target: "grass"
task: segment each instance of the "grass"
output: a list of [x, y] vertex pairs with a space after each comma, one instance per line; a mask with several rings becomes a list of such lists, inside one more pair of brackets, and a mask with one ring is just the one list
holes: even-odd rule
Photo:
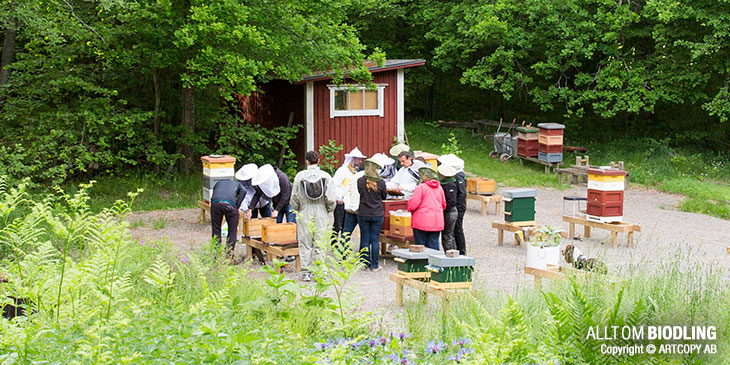
[[[597, 141], [583, 141], [574, 138], [569, 140], [572, 145], [579, 145], [587, 147], [591, 165], [607, 165], [612, 161], [624, 161], [624, 166], [630, 174], [630, 183], [644, 185], [664, 192], [680, 194], [686, 197], [677, 208], [683, 211], [699, 213], [730, 220], [730, 185], [725, 182], [730, 181], [730, 156], [726, 153], [710, 152], [684, 147], [672, 147], [667, 139], [659, 141], [649, 138], [628, 138], [619, 140]], [[442, 152], [441, 145], [448, 141], [451, 131], [458, 138], [458, 146], [462, 151], [461, 156], [465, 161], [467, 171], [477, 175], [496, 179], [501, 186], [538, 186], [563, 188], [567, 186], [558, 184], [556, 174], [543, 174], [543, 166], [531, 163], [521, 166], [513, 160], [505, 163], [489, 158], [489, 154], [493, 149], [491, 141], [487, 142], [480, 135], [472, 136], [470, 130], [438, 127], [431, 123], [416, 119], [406, 124], [409, 141], [414, 148], [438, 154]], [[564, 161], [574, 160], [576, 155], [572, 153], [565, 153]]]
[[488, 157], [493, 150], [492, 141], [485, 141], [481, 135], [472, 136], [471, 131], [466, 129], [438, 127], [431, 123], [419, 120], [406, 123], [406, 129], [409, 142], [413, 149], [438, 154], [442, 153], [442, 146], [448, 139], [452, 131], [458, 141], [458, 147], [463, 151], [460, 155], [465, 161], [465, 171], [476, 175], [495, 179], [499, 185], [520, 187], [535, 186], [540, 186], [558, 188], [564, 188], [567, 186], [559, 183], [555, 174], [545, 174], [543, 165], [532, 163], [526, 163], [523, 167], [515, 161], [510, 161], [503, 163], [496, 159]]
[[[193, 208], [200, 197], [202, 186], [202, 171], [189, 175], [179, 174], [166, 178], [161, 179], [151, 175], [144, 175], [140, 174], [124, 177], [109, 176], [96, 178], [96, 183], [89, 192], [91, 210], [97, 212], [104, 208], [112, 205], [115, 200], [128, 200], [127, 193], [136, 191], [139, 187], [144, 190], [134, 200], [133, 211], [146, 211]], [[78, 182], [68, 184], [62, 188], [67, 192], [72, 194], [78, 191]]]

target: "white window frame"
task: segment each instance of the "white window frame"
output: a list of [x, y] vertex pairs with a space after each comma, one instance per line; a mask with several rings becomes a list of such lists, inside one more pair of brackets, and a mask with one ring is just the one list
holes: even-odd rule
[[375, 116], [384, 117], [384, 88], [388, 86], [388, 84], [376, 84], [378, 95], [378, 109], [349, 110], [335, 110], [335, 91], [350, 91], [359, 89], [360, 90], [368, 90], [365, 86], [361, 86], [353, 84], [349, 85], [340, 85], [328, 84], [327, 86], [330, 92], [330, 118], [353, 116]]

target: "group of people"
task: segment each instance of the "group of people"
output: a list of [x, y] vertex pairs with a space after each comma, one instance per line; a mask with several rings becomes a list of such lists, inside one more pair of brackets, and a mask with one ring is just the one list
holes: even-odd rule
[[[389, 198], [408, 199], [408, 211], [412, 213], [411, 223], [415, 243], [437, 250], [442, 246], [444, 250], [459, 250], [462, 255], [467, 254], [462, 220], [466, 209], [466, 180], [463, 160], [452, 154], [439, 156], [437, 170], [421, 158], [415, 158], [407, 145], [399, 143], [389, 151], [392, 158], [383, 153], [377, 153], [368, 159], [357, 147], [345, 155], [345, 160], [332, 177], [318, 167], [320, 155], [315, 151], [305, 153], [306, 169], [298, 173], [292, 184], [282, 171], [268, 164], [258, 167], [254, 164], [247, 164], [235, 173], [236, 180], [219, 181], [214, 187], [211, 202], [212, 235], [216, 240], [221, 238], [221, 220], [224, 215], [229, 226], [228, 248], [231, 252], [235, 248], [239, 211], [245, 212], [246, 218], [277, 216], [277, 222], [296, 222], [300, 256], [303, 270], [302, 279], [309, 282], [313, 276], [308, 269], [321, 255], [315, 244], [336, 236], [347, 244], [354, 229], [360, 226], [360, 251], [366, 267], [374, 271], [379, 270], [379, 238], [385, 215], [383, 201]], [[330, 212], [334, 214], [334, 224], [330, 226]], [[263, 261], [261, 252], [254, 253]]]

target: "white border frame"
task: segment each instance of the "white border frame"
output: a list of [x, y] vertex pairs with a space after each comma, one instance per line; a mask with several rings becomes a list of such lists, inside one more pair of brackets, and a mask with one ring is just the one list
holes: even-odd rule
[[305, 105], [306, 123], [306, 146], [307, 151], [314, 150], [314, 82], [307, 82], [305, 90]]
[[376, 84], [378, 95], [378, 109], [351, 110], [339, 111], [335, 109], [335, 91], [340, 90], [350, 90], [354, 89], [367, 90], [367, 87], [352, 84], [348, 85], [340, 85], [328, 84], [327, 86], [330, 92], [330, 118], [354, 116], [375, 116], [384, 117], [384, 88], [388, 86], [388, 84]]
[[404, 69], [397, 69], [397, 104], [397, 137], [398, 141], [405, 141], [404, 137], [405, 132], [404, 125]]

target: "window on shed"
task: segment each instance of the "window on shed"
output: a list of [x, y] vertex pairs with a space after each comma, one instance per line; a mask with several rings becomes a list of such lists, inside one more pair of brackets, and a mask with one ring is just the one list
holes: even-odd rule
[[358, 86], [344, 86], [328, 85], [330, 92], [330, 117], [347, 116], [383, 116], [383, 90], [388, 85], [378, 84], [376, 90], [369, 90], [364, 87]]

